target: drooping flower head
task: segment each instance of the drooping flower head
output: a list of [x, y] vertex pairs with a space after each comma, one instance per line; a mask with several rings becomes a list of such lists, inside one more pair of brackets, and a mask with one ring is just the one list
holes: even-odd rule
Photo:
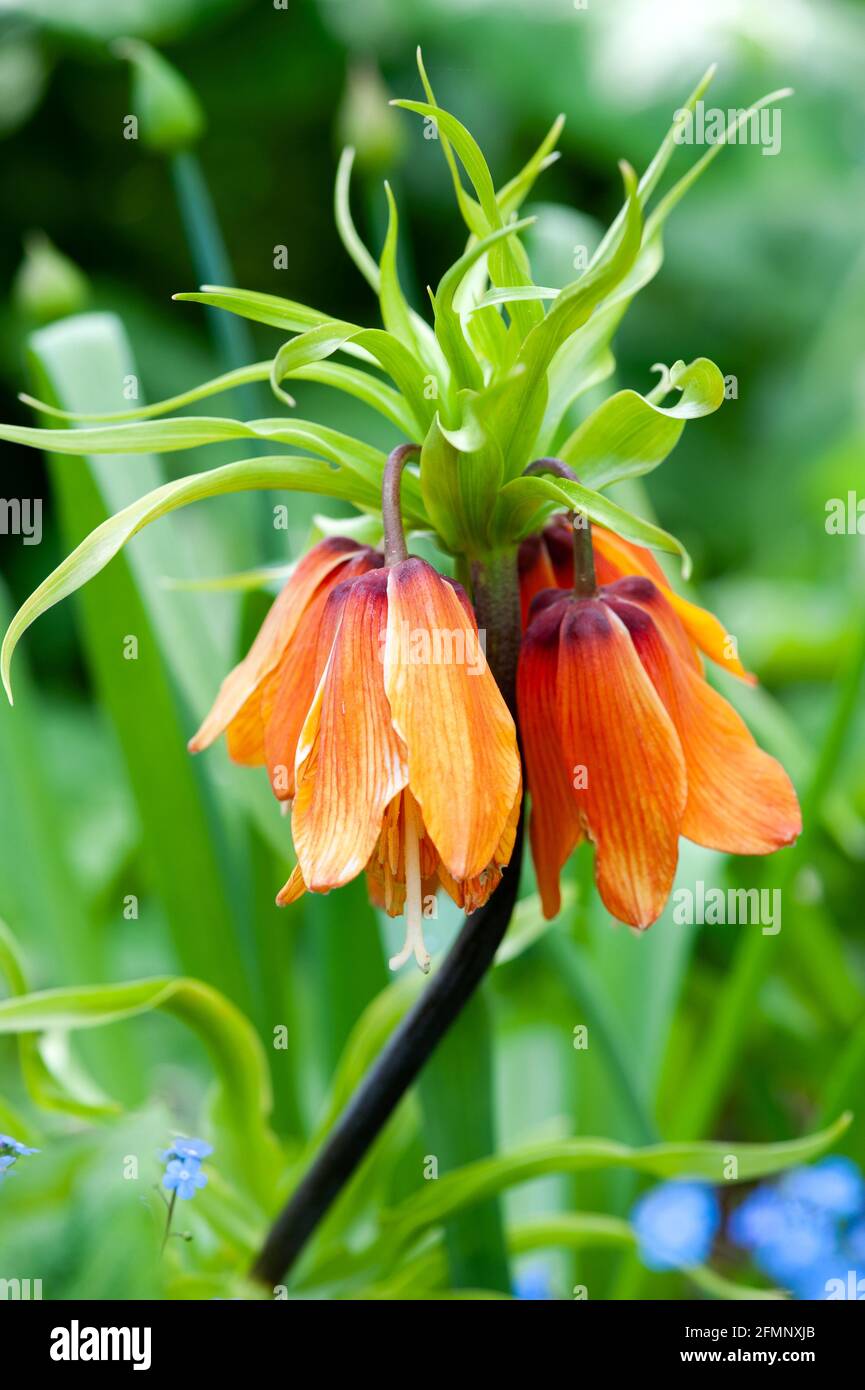
[[440, 886], [468, 913], [484, 903], [498, 883], [513, 848], [521, 798], [521, 774], [514, 722], [488, 667], [474, 612], [462, 586], [405, 551], [398, 508], [398, 477], [410, 449], [396, 451], [397, 491], [389, 525], [399, 536], [388, 556], [340, 538], [321, 542], [302, 561], [270, 611], [248, 655], [224, 682], [215, 705], [189, 746], [197, 752], [226, 729], [231, 756], [247, 764], [266, 763], [274, 794], [292, 805], [292, 832], [298, 864], [276, 900], [284, 906], [306, 891], [328, 892], [366, 871], [372, 899], [392, 916], [406, 912], [406, 948], [391, 962], [395, 967], [413, 954], [423, 969], [429, 968], [421, 924], [427, 902]]
[[419, 558], [410, 558], [334, 589], [325, 612], [319, 649], [317, 690], [301, 733], [296, 756], [297, 793], [291, 821], [299, 864], [278, 900], [290, 902], [305, 888], [327, 892], [367, 869], [376, 899], [393, 915], [405, 909], [408, 923], [407, 945], [424, 965], [421, 925], [424, 895], [440, 884], [464, 910], [471, 911], [489, 898], [512, 851], [520, 801], [521, 781], [514, 723], [486, 663], [473, 612], [462, 589]]
[[[580, 593], [555, 587], [540, 591], [531, 600], [518, 673], [518, 702], [532, 809], [530, 837], [543, 907], [548, 918], [559, 912], [559, 875], [566, 858], [584, 837], [595, 846], [595, 876], [600, 896], [613, 916], [636, 927], [648, 927], [661, 913], [674, 881], [680, 834], [703, 846], [737, 854], [764, 854], [791, 843], [802, 828], [796, 795], [783, 768], [757, 746], [740, 717], [704, 679], [697, 643], [742, 671], [737, 655], [718, 638], [724, 629], [710, 615], [687, 604], [682, 618], [660, 571], [618, 538], [585, 534], [581, 544], [601, 556], [610, 580], [597, 589], [593, 581]], [[522, 577], [545, 564], [568, 580], [568, 566], [544, 536], [542, 551]]]

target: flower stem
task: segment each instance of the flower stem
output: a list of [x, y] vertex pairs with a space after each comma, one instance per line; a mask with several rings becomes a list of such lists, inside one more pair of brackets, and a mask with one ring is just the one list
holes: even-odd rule
[[[575, 509], [571, 513], [573, 528], [574, 592], [577, 597], [593, 597], [597, 591], [592, 540], [591, 522], [586, 514]], [[553, 457], [543, 457], [528, 465], [524, 472], [524, 476], [548, 473], [578, 483], [579, 478], [572, 468], [561, 460]]]
[[330, 1206], [357, 1167], [401, 1099], [481, 981], [493, 959], [508, 926], [517, 895], [522, 842], [521, 820], [513, 855], [502, 881], [485, 906], [467, 919], [450, 952], [424, 992], [388, 1040], [380, 1056], [359, 1087], [308, 1170], [273, 1225], [253, 1267], [251, 1276], [270, 1288], [281, 1282]]
[[390, 566], [405, 560], [408, 556], [403, 525], [400, 499], [402, 472], [408, 458], [420, 452], [420, 445], [405, 442], [392, 450], [385, 465], [382, 487], [382, 512], [384, 531], [384, 547], [385, 565]]
[[172, 1221], [177, 1198], [177, 1191], [175, 1187], [168, 1204], [166, 1219], [166, 1223], [162, 1241], [161, 1250], [164, 1252], [169, 1236]]

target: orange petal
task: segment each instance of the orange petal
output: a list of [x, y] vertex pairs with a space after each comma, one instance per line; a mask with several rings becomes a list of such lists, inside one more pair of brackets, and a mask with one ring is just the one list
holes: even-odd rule
[[231, 741], [238, 761], [262, 761], [254, 755], [260, 747], [257, 700], [248, 711], [244, 707], [256, 691], [261, 680], [273, 669], [294, 632], [304, 610], [318, 586], [333, 570], [359, 551], [355, 541], [334, 536], [319, 543], [303, 557], [271, 607], [247, 655], [225, 678], [213, 706], [189, 744], [190, 751], [197, 752], [207, 747], [243, 712], [237, 731]]
[[689, 667], [702, 674], [702, 663], [690, 639], [661, 589], [651, 580], [644, 576], [628, 575], [605, 587], [601, 594], [604, 599], [620, 598], [645, 610], [652, 618], [665, 640]]
[[299, 863], [293, 870], [288, 880], [276, 897], [276, 905], [285, 906], [297, 901], [307, 890]]
[[547, 548], [542, 535], [533, 535], [520, 545], [518, 560], [522, 621], [523, 630], [527, 626], [530, 606], [535, 595], [543, 590], [556, 587], [556, 578]]
[[490, 864], [507, 824], [521, 780], [514, 723], [488, 667], [474, 621], [452, 585], [423, 560], [411, 558], [390, 568], [388, 579], [388, 618], [385, 657], [385, 685], [395, 728], [406, 745], [410, 788], [422, 811], [423, 822], [449, 873], [458, 880], [477, 876]]
[[593, 547], [602, 556], [624, 574], [640, 574], [650, 578], [656, 583], [666, 588], [668, 584], [666, 576], [651, 551], [628, 541], [608, 529], [595, 524], [592, 530]]
[[616, 918], [637, 927], [647, 927], [660, 915], [671, 889], [677, 862], [679, 831], [686, 798], [685, 766], [678, 737], [670, 719], [639, 660], [623, 623], [607, 605], [596, 599], [570, 604], [562, 623], [557, 680], [560, 738], [565, 769], [585, 767], [586, 785], [573, 790], [580, 820], [596, 848], [595, 879], [603, 902]]
[[738, 656], [736, 641], [713, 614], [675, 593], [672, 589], [666, 587], [662, 590], [694, 643], [712, 660], [749, 684], [757, 684], [756, 677], [746, 670]]
[[408, 781], [405, 751], [392, 726], [383, 677], [382, 652], [387, 623], [387, 573], [377, 569], [337, 589], [329, 596], [322, 628], [328, 628], [328, 611], [338, 614], [338, 625], [330, 653], [299, 739], [296, 758], [296, 791], [292, 819], [294, 844], [305, 882], [311, 891], [326, 891], [349, 881], [365, 868], [378, 839], [386, 806]]
[[597, 553], [624, 574], [642, 575], [653, 580], [671, 605], [689, 637], [702, 652], [715, 662], [750, 684], [756, 683], [756, 678], [746, 671], [738, 656], [735, 641], [713, 614], [675, 593], [670, 586], [657, 561], [649, 550], [632, 544], [604, 528], [595, 526], [593, 530], [593, 544]]
[[677, 659], [648, 615], [628, 603], [612, 599], [613, 607], [629, 630], [635, 649], [675, 724], [686, 760], [688, 793], [681, 833], [691, 840], [706, 847], [736, 854], [766, 854], [793, 842], [801, 831], [801, 817], [795, 792], [784, 768], [772, 757], [759, 748], [740, 716], [713, 688]]
[[560, 910], [559, 878], [562, 866], [582, 837], [577, 810], [557, 735], [557, 679], [559, 632], [568, 601], [562, 600], [535, 615], [524, 637], [520, 653], [517, 678], [517, 698], [528, 789], [531, 796], [530, 840], [539, 891], [545, 917], [552, 920]]
[[[260, 725], [263, 730], [263, 760], [267, 766], [272, 790], [280, 801], [293, 800], [295, 788], [295, 759], [298, 739], [314, 696], [320, 669], [318, 665], [319, 637], [326, 652], [321, 659], [322, 668], [332, 644], [336, 621], [335, 608], [326, 628], [323, 623], [328, 596], [335, 587], [376, 567], [381, 560], [374, 551], [362, 551], [332, 573], [319, 587], [302, 616], [277, 666], [262, 681], [260, 689]], [[229, 726], [229, 739], [234, 728]]]

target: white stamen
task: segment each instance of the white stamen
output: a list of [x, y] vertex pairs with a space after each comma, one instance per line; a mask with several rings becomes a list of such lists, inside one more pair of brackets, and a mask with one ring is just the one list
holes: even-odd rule
[[389, 960], [391, 970], [398, 970], [413, 953], [420, 969], [426, 974], [430, 968], [430, 958], [425, 946], [422, 923], [422, 887], [420, 867], [419, 841], [414, 802], [410, 792], [407, 788], [404, 793], [406, 898], [405, 902], [406, 934], [403, 949]]

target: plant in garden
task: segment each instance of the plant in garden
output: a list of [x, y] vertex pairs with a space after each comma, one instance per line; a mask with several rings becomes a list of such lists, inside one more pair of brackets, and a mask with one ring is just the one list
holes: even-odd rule
[[[255, 1269], [264, 1282], [278, 1280], [488, 968], [508, 925], [519, 887], [523, 790], [531, 797], [531, 846], [545, 915], [558, 913], [560, 869], [581, 838], [592, 841], [599, 896], [619, 920], [644, 928], [658, 917], [671, 890], [679, 836], [734, 853], [764, 854], [793, 841], [801, 826], [792, 784], [703, 677], [702, 654], [748, 680], [733, 643], [716, 619], [675, 592], [650, 550], [678, 556], [687, 577], [689, 557], [679, 540], [606, 496], [609, 486], [648, 473], [669, 456], [687, 421], [716, 411], [725, 397], [722, 374], [708, 358], [674, 363], [651, 391], [618, 390], [576, 425], [574, 403], [613, 372], [612, 338], [632, 299], [660, 268], [665, 219], [724, 144], [715, 144], [648, 210], [676, 143], [671, 127], [641, 179], [623, 162], [624, 203], [585, 273], [559, 291], [535, 284], [521, 235], [532, 221], [517, 215], [539, 175], [554, 160], [560, 120], [517, 176], [497, 190], [479, 147], [463, 125], [439, 106], [419, 60], [427, 100], [395, 103], [433, 123], [468, 234], [466, 249], [430, 292], [432, 324], [410, 307], [397, 268], [398, 213], [387, 185], [388, 229], [378, 262], [359, 238], [349, 209], [350, 150], [339, 161], [336, 218], [345, 247], [379, 298], [383, 328], [368, 328], [276, 296], [213, 285], [179, 296], [292, 334], [271, 359], [231, 371], [155, 405], [107, 415], [75, 415], [28, 396], [39, 413], [66, 422], [58, 428], [2, 427], [2, 438], [70, 454], [168, 452], [220, 441], [249, 440], [303, 451], [259, 455], [163, 484], [106, 520], [43, 582], [12, 621], [2, 651], [2, 675], [9, 695], [12, 650], [33, 619], [98, 573], [142, 527], [193, 501], [251, 489], [305, 491], [350, 502], [359, 513], [309, 551], [291, 572], [246, 657], [229, 673], [189, 747], [203, 751], [224, 732], [232, 760], [266, 768], [275, 798], [290, 808], [296, 864], [277, 900], [286, 904], [306, 891], [326, 893], [365, 872], [375, 904], [406, 918], [406, 946], [390, 963], [430, 966], [422, 929], [427, 905], [440, 887], [469, 915], [463, 933], [412, 1010], [405, 1015], [277, 1222]], [[247, 420], [171, 414], [219, 392], [268, 381], [281, 407], [295, 406], [285, 381], [315, 381], [359, 399], [390, 423], [395, 441], [389, 455], [347, 434], [289, 414]], [[202, 1187], [201, 1153], [181, 1145], [167, 1152], [164, 1185], [185, 1199]], [[436, 564], [409, 552], [416, 535], [434, 543]], [[710, 71], [685, 103], [692, 110], [708, 86]]]

